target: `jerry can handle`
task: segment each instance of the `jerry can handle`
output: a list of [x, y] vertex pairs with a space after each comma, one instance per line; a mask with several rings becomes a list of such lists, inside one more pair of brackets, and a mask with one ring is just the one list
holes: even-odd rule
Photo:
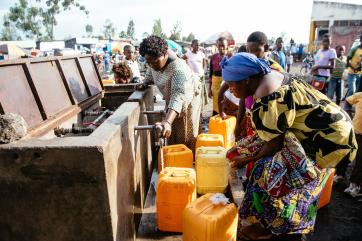
[[219, 154], [224, 150], [218, 149], [220, 150], [208, 150], [202, 149], [201, 152], [201, 154]]
[[171, 177], [185, 177], [190, 176], [188, 175], [190, 174], [185, 171], [184, 170], [181, 174], [181, 172], [175, 173], [177, 172], [172, 172]]
[[174, 148], [170, 148], [169, 147], [168, 152], [180, 152], [185, 151], [185, 148], [183, 147], [172, 147]]

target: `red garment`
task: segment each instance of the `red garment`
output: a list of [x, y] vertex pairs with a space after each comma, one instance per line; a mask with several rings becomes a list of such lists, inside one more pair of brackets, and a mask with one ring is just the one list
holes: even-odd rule
[[[223, 56], [222, 56], [218, 53], [211, 56], [210, 63], [212, 66], [212, 71], [211, 75], [214, 75], [216, 71], [217, 72], [221, 72], [220, 61], [221, 63], [221, 60], [225, 57]], [[219, 76], [218, 74], [217, 76]]]

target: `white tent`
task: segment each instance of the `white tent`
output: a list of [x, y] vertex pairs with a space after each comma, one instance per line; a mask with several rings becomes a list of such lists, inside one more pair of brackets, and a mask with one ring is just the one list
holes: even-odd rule
[[223, 37], [227, 40], [230, 41], [234, 41], [234, 37], [233, 36], [230, 32], [226, 31], [221, 32], [217, 33], [216, 33], [212, 35], [203, 42], [203, 43], [208, 45], [215, 44], [218, 38]]

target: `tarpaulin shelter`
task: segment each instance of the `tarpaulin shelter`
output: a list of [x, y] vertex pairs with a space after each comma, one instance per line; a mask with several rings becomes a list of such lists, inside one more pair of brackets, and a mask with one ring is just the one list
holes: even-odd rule
[[224, 31], [222, 32], [216, 33], [212, 35], [203, 42], [206, 45], [211, 45], [215, 44], [218, 38], [223, 37], [227, 40], [229, 46], [230, 45], [235, 45], [235, 41], [233, 36], [230, 32], [226, 31]]
[[28, 51], [16, 45], [11, 44], [7, 43], [8, 44], [1, 44], [0, 47], [0, 53], [5, 54], [3, 55], [8, 55], [8, 59], [15, 59], [23, 57], [30, 57], [31, 55]]

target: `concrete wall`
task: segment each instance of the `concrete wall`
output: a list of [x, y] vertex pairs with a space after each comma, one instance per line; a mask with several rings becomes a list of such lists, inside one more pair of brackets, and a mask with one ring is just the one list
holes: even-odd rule
[[137, 214], [142, 211], [150, 171], [152, 166], [149, 133], [143, 132], [135, 133], [134, 126], [148, 123], [148, 119], [140, 113], [144, 109], [152, 109], [152, 89], [142, 92], [136, 92], [130, 100], [134, 101], [124, 103], [99, 127], [90, 136], [82, 137], [76, 137], [56, 138], [44, 140], [38, 139], [31, 139], [0, 146], [0, 225], [0, 240], [23, 241], [111, 241], [135, 240], [135, 232], [138, 220]]
[[338, 3], [334, 2], [314, 1], [312, 11], [312, 21], [320, 21], [327, 20], [331, 21], [336, 20], [362, 20], [362, 5], [350, 4]]
[[[353, 43], [357, 38], [358, 40], [361, 33], [362, 35], [362, 26], [350, 26], [346, 27], [338, 26], [332, 26], [330, 29], [330, 33], [332, 37], [332, 47], [334, 48], [338, 45], [344, 45], [346, 48], [346, 53], [347, 55]], [[362, 14], [361, 17], [362, 19]]]

